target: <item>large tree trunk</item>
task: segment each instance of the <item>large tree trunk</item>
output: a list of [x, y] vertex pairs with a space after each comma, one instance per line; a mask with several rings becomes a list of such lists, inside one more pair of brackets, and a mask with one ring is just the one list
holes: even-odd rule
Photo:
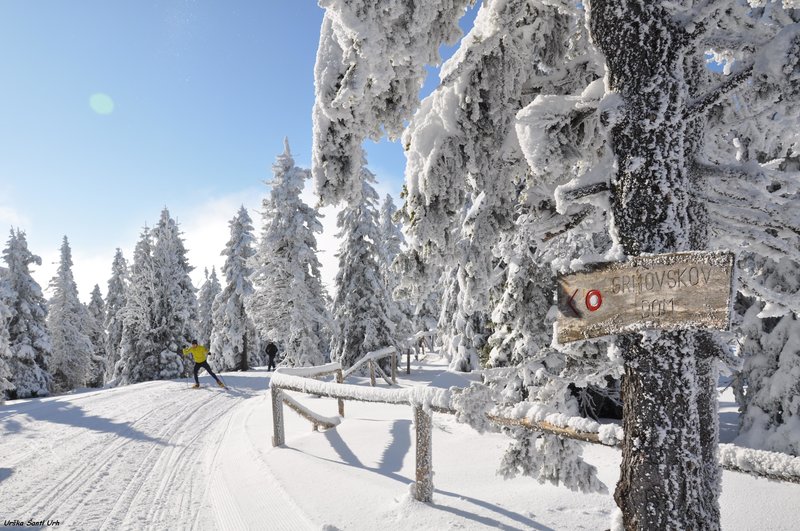
[[[588, 10], [591, 36], [605, 54], [610, 85], [624, 100], [623, 114], [612, 130], [611, 141], [619, 169], [611, 184], [613, 217], [623, 249], [629, 255], [683, 251], [706, 248], [703, 207], [692, 201], [690, 163], [699, 146], [699, 123], [685, 119], [684, 111], [693, 91], [688, 80], [694, 67], [683, 58], [689, 45], [687, 33], [673, 22], [657, 0], [592, 0]], [[625, 432], [622, 468], [614, 498], [623, 512], [623, 524], [627, 530], [680, 529], [719, 529], [718, 490], [719, 470], [715, 460], [717, 424], [712, 365], [703, 333], [691, 332], [653, 332], [620, 336], [626, 370], [622, 388]]]

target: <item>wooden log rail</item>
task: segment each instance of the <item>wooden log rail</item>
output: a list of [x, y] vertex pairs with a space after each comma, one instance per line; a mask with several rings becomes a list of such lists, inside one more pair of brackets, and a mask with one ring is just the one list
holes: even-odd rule
[[[345, 371], [343, 376], [345, 379], [367, 363], [369, 370], [371, 387], [375, 387], [376, 383], [376, 373], [381, 376], [388, 385], [396, 385], [397, 351], [395, 347], [386, 347], [386, 348], [370, 352], [366, 354], [348, 369]], [[377, 361], [387, 357], [391, 357], [391, 380], [381, 368]]]

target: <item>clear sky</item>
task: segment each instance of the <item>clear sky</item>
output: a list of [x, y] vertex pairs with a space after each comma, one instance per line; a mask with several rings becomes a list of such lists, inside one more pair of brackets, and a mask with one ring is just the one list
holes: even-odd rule
[[[35, 269], [35, 278], [45, 287], [55, 270], [61, 238], [66, 234], [73, 250], [74, 272], [83, 301], [96, 282], [105, 294], [115, 247], [121, 247], [128, 259], [144, 224], [154, 225], [163, 207], [167, 206], [184, 231], [197, 287], [204, 268], [224, 263], [219, 254], [228, 238], [227, 222], [243, 203], [260, 226], [259, 200], [269, 191], [262, 181], [271, 177], [270, 167], [288, 135], [297, 164], [310, 167], [313, 70], [323, 10], [310, 0], [277, 1], [247, 0], [83, 1], [0, 0], [0, 224], [3, 248], [11, 225], [26, 230], [31, 250], [43, 258], [43, 266]], [[398, 144], [367, 142], [369, 161], [380, 182], [379, 193], [392, 193], [397, 204], [406, 161]], [[326, 283], [335, 275], [334, 213], [327, 208], [326, 231], [320, 244]], [[435, 74], [422, 91], [427, 94], [435, 84]], [[315, 201], [307, 186], [307, 202]]]

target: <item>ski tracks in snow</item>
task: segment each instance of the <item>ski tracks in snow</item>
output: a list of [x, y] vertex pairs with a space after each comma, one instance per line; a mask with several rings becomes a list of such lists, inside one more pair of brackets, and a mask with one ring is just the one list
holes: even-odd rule
[[280, 486], [276, 477], [270, 470], [264, 449], [269, 445], [269, 420], [271, 411], [263, 395], [260, 399], [252, 399], [232, 413], [229, 425], [219, 446], [226, 451], [220, 452], [208, 461], [212, 467], [209, 488], [211, 494], [212, 512], [216, 519], [213, 529], [237, 531], [244, 529], [305, 530], [316, 528], [303, 512]]
[[[178, 382], [153, 382], [84, 395], [59, 397], [0, 408], [0, 454], [12, 473], [0, 481], [0, 496], [8, 516], [24, 519], [58, 519], [66, 529], [309, 529], [314, 527], [277, 484], [263, 455], [270, 447], [267, 430], [270, 410], [265, 400], [266, 390], [230, 393], [216, 388], [185, 392]], [[265, 416], [254, 435], [252, 420]]]

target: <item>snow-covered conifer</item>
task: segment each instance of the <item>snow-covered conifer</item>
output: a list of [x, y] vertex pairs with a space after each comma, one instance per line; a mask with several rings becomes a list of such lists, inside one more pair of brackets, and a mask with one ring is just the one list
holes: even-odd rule
[[744, 446], [791, 454], [796, 456], [800, 455], [800, 369], [800, 321], [791, 313], [781, 317], [763, 318], [758, 316], [764, 304], [752, 304], [744, 315], [744, 321], [740, 328], [745, 335], [742, 344], [744, 363], [742, 372], [746, 382], [741, 399], [740, 435], [735, 442]]
[[105, 305], [105, 317], [103, 323], [106, 334], [105, 356], [106, 360], [106, 368], [105, 381], [111, 381], [114, 377], [115, 367], [120, 357], [120, 348], [123, 330], [123, 311], [126, 306], [127, 299], [126, 295], [128, 279], [128, 266], [120, 248], [117, 248], [112, 264], [112, 275], [108, 282], [108, 290]]
[[379, 213], [379, 222], [381, 238], [379, 249], [381, 253], [381, 270], [388, 293], [399, 311], [398, 316], [398, 333], [408, 338], [416, 331], [413, 324], [414, 310], [409, 300], [401, 299], [402, 291], [395, 293], [400, 282], [398, 274], [393, 264], [395, 260], [403, 250], [405, 239], [401, 229], [401, 224], [395, 220], [397, 210], [391, 196], [387, 194], [381, 206]]
[[123, 330], [121, 346], [121, 359], [115, 372], [123, 384], [158, 379], [169, 379], [183, 376], [186, 370], [181, 351], [196, 336], [197, 302], [189, 274], [192, 269], [188, 262], [178, 225], [165, 208], [157, 225], [151, 232], [146, 226], [136, 247], [125, 309], [123, 313]]
[[12, 375], [11, 384], [15, 387], [6, 394], [11, 398], [22, 398], [48, 395], [52, 384], [48, 370], [52, 347], [49, 333], [46, 325], [47, 314], [46, 303], [40, 286], [32, 277], [29, 268], [31, 264], [41, 265], [41, 259], [29, 251], [25, 232], [12, 229], [3, 256], [8, 267], [4, 275], [11, 293], [10, 302], [11, 317], [8, 325], [9, 341], [11, 356], [7, 361]]
[[159, 221], [153, 231], [154, 243], [152, 257], [156, 288], [154, 341], [160, 347], [159, 358], [159, 370], [156, 377], [161, 380], [184, 376], [184, 365], [181, 351], [196, 338], [197, 306], [196, 292], [189, 275], [193, 268], [189, 265], [186, 251], [177, 222], [171, 218], [168, 210], [164, 207]]
[[199, 324], [198, 341], [203, 345], [209, 346], [211, 343], [211, 337], [213, 330], [213, 310], [214, 300], [221, 291], [221, 287], [216, 274], [215, 268], [213, 266], [210, 276], [207, 269], [205, 271], [205, 280], [200, 288], [198, 296], [198, 310]]
[[91, 357], [92, 361], [87, 379], [87, 385], [90, 387], [101, 387], [104, 383], [107, 370], [107, 363], [106, 350], [107, 336], [104, 326], [104, 322], [106, 314], [104, 301], [98, 284], [96, 284], [91, 294], [89, 303], [86, 307], [88, 320], [87, 318], [84, 324], [84, 330], [89, 337], [92, 344], [93, 350]]
[[299, 198], [310, 171], [296, 167], [286, 139], [283, 152], [272, 166], [274, 176], [271, 182], [271, 194], [262, 201], [263, 230], [257, 251], [253, 261], [253, 280], [255, 291], [249, 302], [249, 312], [262, 338], [283, 345], [284, 357], [282, 363], [292, 366], [304, 366], [321, 364], [325, 361], [330, 322], [320, 275], [320, 265], [316, 255], [317, 249], [316, 234], [321, 233], [320, 213]]
[[7, 272], [5, 268], [0, 267], [0, 405], [4, 401], [7, 391], [11, 391], [14, 387], [11, 381], [12, 376], [9, 364], [12, 355], [9, 342], [9, 326], [12, 315], [10, 304], [12, 296], [10, 286], [6, 278]]
[[57, 392], [63, 392], [85, 385], [89, 377], [92, 363], [93, 345], [86, 331], [86, 322], [89, 317], [85, 306], [80, 302], [76, 284], [73, 277], [71, 251], [66, 235], [62, 241], [60, 261], [57, 273], [49, 283], [53, 294], [49, 302], [49, 311], [47, 321], [52, 343], [52, 353], [50, 368], [53, 379], [53, 389]]
[[222, 254], [227, 257], [222, 271], [225, 276], [225, 287], [217, 296], [213, 305], [213, 331], [211, 335], [211, 360], [215, 368], [222, 370], [247, 370], [259, 361], [260, 346], [255, 328], [246, 310], [246, 302], [253, 292], [249, 263], [254, 253], [251, 245], [254, 241], [252, 221], [246, 209], [242, 206], [234, 218], [229, 222], [230, 230], [230, 237]]
[[368, 169], [363, 168], [364, 178], [360, 200], [347, 205], [338, 215], [337, 224], [341, 241], [338, 255], [339, 267], [335, 282], [336, 290], [332, 306], [332, 312], [336, 324], [331, 344], [331, 359], [340, 362], [343, 367], [349, 367], [367, 353], [389, 346], [394, 346], [400, 350], [404, 347], [404, 337], [399, 336], [398, 323], [402, 317], [390, 294], [381, 272], [382, 253], [380, 249], [381, 235], [376, 207], [378, 196], [371, 184], [375, 182], [374, 176]]
[[[125, 294], [125, 306], [117, 315], [118, 320], [121, 316], [122, 330], [119, 348], [119, 358], [115, 366], [114, 379], [121, 384], [137, 383], [157, 378], [158, 370], [158, 348], [154, 340], [153, 330], [155, 326], [156, 279], [153, 262], [152, 250], [153, 244], [152, 231], [145, 226], [134, 250], [133, 262], [130, 270], [128, 287]], [[117, 256], [122, 257], [118, 251]]]

